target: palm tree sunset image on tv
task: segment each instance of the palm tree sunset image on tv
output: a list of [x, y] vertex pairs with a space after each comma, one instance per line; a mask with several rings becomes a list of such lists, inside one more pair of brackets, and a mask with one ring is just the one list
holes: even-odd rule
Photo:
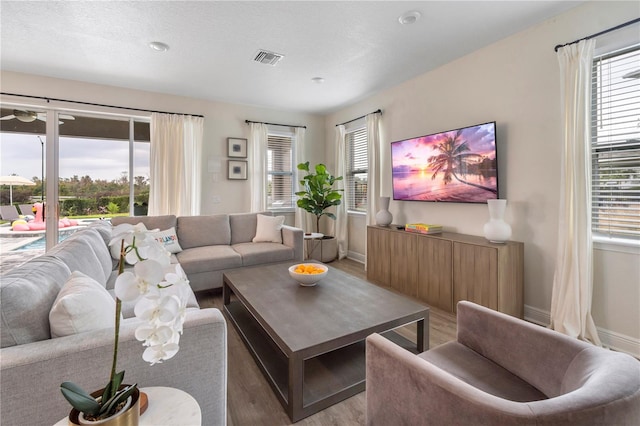
[[494, 199], [498, 197], [498, 185], [495, 128], [495, 122], [482, 124], [391, 143], [392, 153], [393, 200], [485, 203], [487, 199]]

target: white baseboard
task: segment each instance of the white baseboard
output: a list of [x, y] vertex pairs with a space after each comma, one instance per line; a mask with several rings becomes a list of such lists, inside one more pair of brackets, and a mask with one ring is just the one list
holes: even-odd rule
[[350, 251], [348, 251], [347, 256], [347, 258], [358, 262], [364, 264], [366, 259], [365, 260], [365, 255], [361, 253]]
[[524, 308], [524, 319], [527, 321], [546, 327], [550, 324], [550, 312], [536, 308], [531, 306], [525, 305]]
[[[598, 335], [603, 346], [614, 350], [627, 353], [637, 358], [640, 358], [640, 339], [638, 339], [609, 330], [597, 327]], [[524, 314], [525, 320], [546, 327], [550, 324], [550, 312], [529, 306], [525, 304]]]

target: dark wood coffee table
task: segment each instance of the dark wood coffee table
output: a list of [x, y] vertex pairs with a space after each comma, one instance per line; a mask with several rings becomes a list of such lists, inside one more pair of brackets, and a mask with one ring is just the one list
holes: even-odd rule
[[[314, 287], [302, 287], [290, 277], [287, 268], [294, 263], [287, 263], [234, 270], [224, 273], [223, 288], [224, 310], [238, 331], [293, 422], [315, 413], [364, 390], [365, 386], [365, 338], [372, 333], [380, 333], [406, 347], [421, 352], [428, 348], [429, 336], [429, 308], [331, 267], [327, 276]], [[417, 343], [412, 343], [390, 330], [417, 321]]]

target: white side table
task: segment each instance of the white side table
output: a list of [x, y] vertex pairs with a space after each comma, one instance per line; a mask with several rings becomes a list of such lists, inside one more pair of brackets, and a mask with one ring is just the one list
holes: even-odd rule
[[[200, 407], [196, 400], [189, 394], [181, 390], [168, 387], [146, 387], [139, 390], [147, 394], [149, 403], [147, 409], [140, 417], [139, 426], [155, 426], [159, 425], [168, 426], [201, 426], [202, 422]], [[68, 426], [68, 418], [65, 417], [53, 426]]]
[[[323, 238], [324, 234], [320, 233], [312, 233], [308, 234], [306, 233], [304, 234], [305, 246], [305, 255], [304, 257], [306, 261], [310, 258], [310, 254], [313, 249], [309, 249], [309, 242], [315, 240], [320, 240]], [[322, 252], [321, 254], [321, 259], [322, 257]]]

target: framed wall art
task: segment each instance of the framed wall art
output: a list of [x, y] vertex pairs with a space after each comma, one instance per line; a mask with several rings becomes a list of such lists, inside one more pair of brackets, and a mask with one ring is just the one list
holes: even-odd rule
[[228, 138], [228, 157], [241, 158], [247, 158], [247, 139], [237, 138]]
[[247, 167], [248, 161], [228, 160], [228, 180], [247, 180]]

